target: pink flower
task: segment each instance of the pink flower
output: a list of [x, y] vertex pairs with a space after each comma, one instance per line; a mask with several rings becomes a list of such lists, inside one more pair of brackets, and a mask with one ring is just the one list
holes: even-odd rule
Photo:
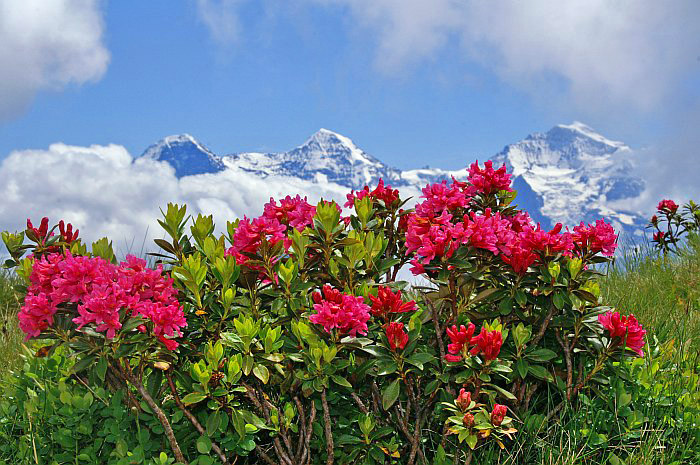
[[531, 265], [538, 259], [537, 255], [533, 253], [530, 250], [523, 247], [515, 247], [511, 249], [509, 256], [505, 254], [500, 258], [506, 263], [510, 265], [516, 273], [521, 275], [525, 274]]
[[371, 312], [374, 317], [385, 319], [389, 317], [389, 314], [396, 313], [403, 313], [415, 310], [416, 306], [415, 301], [403, 302], [400, 289], [394, 294], [389, 287], [385, 286], [378, 287], [378, 293], [377, 297], [370, 295], [369, 298], [372, 303]]
[[316, 212], [316, 207], [309, 204], [306, 197], [302, 198], [298, 195], [294, 198], [287, 196], [279, 201], [279, 206], [273, 198], [264, 206], [264, 210], [263, 217], [276, 220], [280, 223], [301, 231], [307, 227], [313, 225], [313, 218]]
[[492, 425], [497, 427], [501, 425], [507, 413], [507, 406], [499, 404], [495, 404], [492, 412], [490, 418]]
[[42, 292], [37, 295], [29, 293], [25, 298], [24, 303], [18, 315], [20, 329], [26, 333], [26, 340], [39, 336], [42, 331], [46, 330], [49, 326], [53, 324], [53, 317], [56, 312], [56, 308], [51, 302], [46, 294]]
[[570, 233], [560, 233], [563, 225], [559, 222], [552, 230], [548, 231], [542, 230], [539, 223], [535, 229], [527, 229], [520, 234], [522, 246], [533, 251], [538, 251], [548, 255], [554, 255], [561, 253], [564, 255], [571, 255], [574, 246], [572, 237]]
[[374, 190], [370, 191], [369, 186], [365, 186], [362, 190], [356, 192], [352, 191], [346, 196], [347, 202], [343, 205], [346, 207], [352, 208], [356, 199], [361, 199], [368, 196], [373, 200], [381, 200], [388, 209], [399, 199], [399, 193], [397, 189], [392, 189], [390, 185], [384, 185], [384, 181], [380, 178], [378, 185]]
[[628, 316], [621, 316], [619, 312], [608, 311], [604, 314], [598, 315], [598, 319], [601, 325], [608, 330], [615, 346], [624, 344], [639, 355], [640, 357], [644, 355], [642, 349], [645, 344], [644, 337], [646, 332], [632, 314]]
[[232, 247], [226, 251], [226, 255], [234, 255], [238, 264], [245, 264], [249, 259], [248, 254], [253, 255], [257, 254], [259, 248], [264, 240], [273, 245], [280, 241], [284, 241], [285, 249], [289, 247], [290, 243], [286, 235], [286, 226], [278, 221], [277, 218], [270, 218], [264, 216], [251, 220], [245, 217], [239, 223], [234, 233]]
[[452, 211], [458, 208], [466, 207], [468, 203], [468, 197], [460, 188], [459, 182], [455, 181], [448, 187], [446, 179], [440, 183], [436, 183], [429, 185], [422, 189], [423, 195], [420, 197], [426, 200], [416, 205], [416, 213], [421, 216], [428, 216], [441, 213], [445, 211]]
[[617, 235], [611, 225], [606, 223], [603, 219], [598, 219], [594, 225], [585, 226], [582, 221], [579, 226], [574, 227], [574, 231], [571, 236], [575, 244], [583, 251], [589, 251], [594, 254], [600, 252], [607, 256], [613, 255], [617, 245]]
[[447, 328], [447, 334], [451, 342], [448, 345], [448, 354], [445, 355], [445, 359], [449, 362], [457, 362], [462, 360], [464, 354], [469, 347], [472, 340], [472, 336], [475, 330], [475, 326], [472, 322], [466, 327], [462, 324], [458, 329], [456, 325]]
[[27, 225], [26, 234], [29, 239], [33, 241], [43, 245], [48, 237], [49, 237], [48, 232], [49, 219], [45, 216], [41, 221], [39, 228], [35, 228], [29, 218], [27, 220]]
[[672, 200], [668, 199], [663, 199], [665, 200], [660, 201], [658, 205], [657, 206], [657, 210], [661, 212], [667, 213], [671, 213], [672, 214], [676, 212], [679, 206]]
[[72, 228], [72, 224], [68, 222], [67, 227], [62, 219], [59, 222], [59, 229], [62, 239], [65, 243], [70, 244], [78, 238], [79, 231], [77, 228], [73, 233]]
[[651, 223], [654, 224], [654, 225], [658, 223], [658, 219], [657, 215], [653, 215], [650, 220]]
[[479, 166], [478, 161], [474, 162], [470, 167], [468, 180], [474, 188], [476, 192], [487, 195], [493, 193], [503, 190], [507, 191], [511, 191], [510, 184], [510, 174], [507, 173], [505, 163], [495, 171], [492, 166], [492, 161], [489, 160], [484, 163], [484, 167], [482, 170]]
[[476, 345], [471, 350], [471, 355], [476, 355], [481, 352], [484, 356], [485, 360], [493, 360], [497, 358], [500, 352], [501, 347], [503, 343], [502, 335], [500, 331], [490, 331], [484, 328], [483, 327], [478, 336], [474, 337], [471, 342]]
[[385, 331], [391, 350], [395, 351], [397, 350], [403, 350], [408, 342], [409, 338], [404, 328], [404, 324], [397, 322], [393, 322], [386, 325]]
[[666, 233], [662, 231], [658, 231], [653, 234], [653, 241], [657, 242], [661, 242], [664, 238], [666, 234]]
[[367, 322], [370, 317], [370, 307], [365, 304], [362, 297], [355, 297], [351, 295], [343, 294], [327, 285], [323, 286], [323, 296], [319, 293], [313, 294], [313, 299], [315, 303], [313, 306], [316, 313], [309, 316], [309, 320], [313, 323], [323, 326], [324, 330], [329, 333], [334, 329], [338, 329], [340, 334], [347, 334], [354, 338], [359, 333], [365, 335], [368, 329]]

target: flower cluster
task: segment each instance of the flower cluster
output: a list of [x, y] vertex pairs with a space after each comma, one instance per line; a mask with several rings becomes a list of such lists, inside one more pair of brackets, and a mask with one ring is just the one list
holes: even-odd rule
[[[26, 234], [29, 239], [41, 245], [45, 245], [48, 239], [54, 235], [53, 230], [49, 232], [49, 220], [47, 217], [43, 217], [38, 228], [34, 227], [30, 219], [27, 219], [27, 223]], [[64, 243], [69, 244], [77, 240], [79, 233], [78, 228], [74, 231], [71, 223], [66, 224], [62, 219], [58, 224], [59, 228], [60, 238]], [[49, 251], [58, 251], [58, 247], [50, 247]]]
[[401, 291], [392, 292], [390, 288], [386, 286], [380, 286], [378, 289], [378, 294], [376, 297], [370, 294], [369, 298], [372, 304], [371, 309], [372, 316], [386, 320], [390, 318], [391, 314], [403, 313], [413, 311], [416, 309], [416, 304], [413, 300], [406, 302], [403, 301], [401, 295]]
[[373, 200], [381, 200], [387, 208], [392, 206], [399, 198], [399, 193], [397, 189], [392, 189], [390, 185], [384, 185], [384, 181], [380, 178], [377, 186], [374, 190], [370, 190], [369, 186], [365, 186], [361, 191], [352, 191], [346, 196], [347, 200], [344, 206], [347, 207], [352, 208], [356, 199], [361, 199], [368, 196]]
[[501, 191], [512, 191], [510, 186], [511, 182], [511, 175], [507, 173], [505, 163], [495, 171], [492, 166], [492, 161], [489, 160], [484, 163], [484, 168], [481, 169], [477, 161], [470, 165], [468, 181], [471, 185], [471, 191], [474, 193], [481, 193], [486, 195]]
[[459, 328], [455, 325], [447, 329], [447, 334], [451, 342], [448, 345], [448, 354], [445, 355], [445, 359], [449, 362], [458, 362], [468, 355], [477, 355], [481, 353], [486, 361], [494, 360], [498, 357], [503, 341], [502, 333], [499, 331], [493, 331], [483, 327], [477, 336], [473, 336], [475, 329], [475, 325], [471, 323], [467, 326], [461, 325]]
[[574, 227], [572, 235], [573, 241], [582, 253], [587, 251], [593, 254], [600, 253], [607, 256], [612, 256], [617, 246], [617, 235], [612, 226], [600, 218], [595, 224], [586, 226], [581, 222], [579, 226]]
[[636, 353], [641, 357], [643, 353], [642, 349], [645, 344], [644, 338], [646, 331], [632, 314], [628, 316], [623, 316], [618, 312], [609, 311], [598, 316], [598, 320], [602, 326], [608, 330], [615, 346], [625, 345]]
[[271, 218], [264, 216], [251, 220], [245, 217], [240, 221], [233, 236], [233, 242], [232, 247], [227, 250], [225, 254], [234, 256], [238, 264], [245, 264], [249, 259], [249, 255], [256, 255], [264, 240], [272, 246], [280, 241], [284, 241], [285, 249], [289, 248], [289, 240], [286, 235], [287, 227], [275, 218]]
[[667, 199], [662, 199], [657, 206], [657, 210], [660, 212], [673, 214], [678, 210], [679, 206], [673, 200]]
[[74, 256], [69, 251], [64, 254], [54, 253], [40, 258], [34, 263], [30, 277], [31, 284], [19, 315], [20, 327], [27, 335], [27, 339], [38, 336], [53, 324], [54, 316], [61, 306], [68, 309], [74, 303], [78, 315], [71, 320], [80, 328], [93, 323], [95, 330], [106, 333], [106, 337], [111, 339], [122, 326], [122, 310], [127, 309], [129, 315], [140, 315], [153, 322], [153, 334], [172, 351], [179, 344], [171, 338], [180, 335], [180, 328], [187, 326], [183, 312], [177, 300], [177, 291], [173, 286], [173, 280], [162, 275], [162, 266], [154, 270], [146, 267], [146, 261], [129, 255], [120, 265], [115, 265], [99, 257]]
[[313, 218], [316, 212], [315, 206], [309, 204], [306, 197], [302, 198], [298, 195], [293, 198], [289, 195], [279, 201], [279, 206], [273, 198], [264, 206], [264, 211], [263, 216], [271, 220], [275, 220], [284, 225], [301, 231], [307, 227], [313, 225]]
[[366, 334], [368, 329], [367, 323], [370, 317], [370, 307], [364, 303], [363, 298], [350, 295], [344, 294], [328, 285], [324, 285], [321, 292], [315, 292], [312, 296], [314, 303], [313, 307], [316, 312], [308, 317], [311, 322], [322, 326], [326, 332], [331, 333], [332, 329], [337, 329], [339, 333], [343, 335], [347, 334], [354, 337], [358, 334]]
[[500, 404], [495, 404], [490, 416], [490, 420], [493, 426], [499, 427], [503, 422], [507, 413], [507, 406]]

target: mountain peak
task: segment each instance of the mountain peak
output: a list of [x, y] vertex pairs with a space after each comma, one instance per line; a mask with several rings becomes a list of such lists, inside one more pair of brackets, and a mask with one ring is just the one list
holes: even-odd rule
[[164, 138], [147, 148], [140, 157], [169, 163], [175, 170], [177, 178], [190, 175], [217, 172], [224, 168], [223, 164], [219, 158], [190, 134], [184, 133], [183, 134], [171, 135]]
[[605, 137], [584, 123], [575, 120], [573, 123], [567, 125], [563, 124], [560, 124], [551, 129], [547, 134], [561, 130], [565, 130], [580, 136], [583, 136], [597, 142], [616, 148], [622, 148], [627, 146], [624, 143], [612, 140]]

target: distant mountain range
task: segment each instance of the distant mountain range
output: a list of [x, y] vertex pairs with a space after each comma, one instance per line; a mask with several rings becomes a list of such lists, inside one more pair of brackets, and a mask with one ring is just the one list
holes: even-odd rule
[[[569, 125], [557, 125], [545, 133], [533, 133], [521, 141], [508, 145], [499, 153], [491, 157], [495, 164], [505, 163], [513, 175], [514, 187], [518, 192], [516, 203], [529, 211], [535, 220], [548, 227], [558, 221], [573, 227], [580, 220], [590, 222], [602, 217], [613, 223], [617, 229], [633, 234], [640, 234], [646, 221], [638, 212], [611, 208], [610, 201], [619, 206], [622, 200], [640, 195], [645, 187], [644, 181], [632, 174], [632, 151], [623, 143], [607, 139], [582, 123], [575, 122]], [[146, 149], [141, 156], [170, 164], [179, 178], [234, 169], [248, 173], [264, 182], [265, 178], [272, 176], [296, 177], [314, 183], [332, 183], [352, 189], [360, 189], [366, 185], [375, 185], [381, 177], [394, 187], [408, 186], [419, 189], [429, 183], [453, 177], [464, 179], [467, 175], [466, 169], [451, 171], [435, 168], [401, 170], [389, 166], [362, 150], [350, 138], [326, 129], [320, 129], [301, 145], [287, 152], [273, 153], [248, 152], [216, 155], [189, 134], [169, 136]]]

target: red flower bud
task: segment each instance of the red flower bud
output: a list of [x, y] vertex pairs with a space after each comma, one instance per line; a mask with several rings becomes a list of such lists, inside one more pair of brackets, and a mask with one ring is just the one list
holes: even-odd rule
[[497, 426], [501, 425], [507, 413], [507, 406], [499, 404], [495, 404], [492, 412], [490, 418], [492, 425]]
[[394, 351], [398, 350], [403, 350], [408, 342], [408, 335], [405, 331], [403, 323], [396, 322], [392, 322], [386, 326], [386, 335], [389, 342], [390, 348]]
[[464, 427], [469, 428], [473, 426], [475, 422], [474, 417], [471, 413], [466, 413], [463, 418], [463, 423]]
[[462, 388], [458, 396], [455, 401], [457, 405], [463, 412], [467, 410], [471, 402], [471, 393]]

